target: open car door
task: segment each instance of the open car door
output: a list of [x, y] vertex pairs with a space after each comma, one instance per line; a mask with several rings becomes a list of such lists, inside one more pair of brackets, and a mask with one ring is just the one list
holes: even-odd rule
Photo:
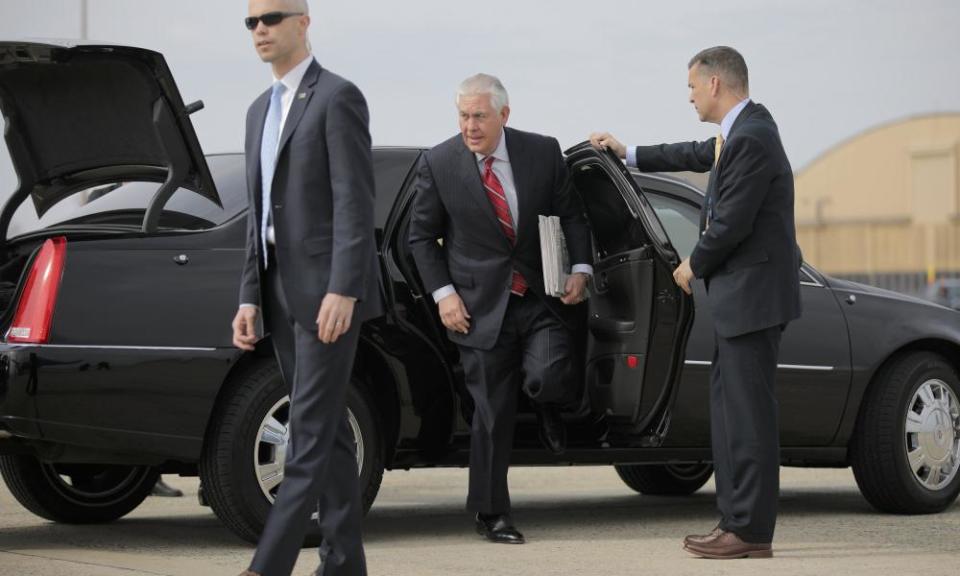
[[610, 428], [610, 444], [655, 446], [661, 443], [669, 427], [670, 411], [680, 379], [688, 333], [693, 322], [693, 299], [675, 284], [672, 274], [680, 260], [655, 212], [620, 160], [611, 153], [594, 149], [587, 141], [566, 151], [567, 161], [574, 183], [582, 198], [591, 224], [597, 253], [588, 322], [589, 329], [586, 363], [586, 388], [594, 414], [603, 414]]

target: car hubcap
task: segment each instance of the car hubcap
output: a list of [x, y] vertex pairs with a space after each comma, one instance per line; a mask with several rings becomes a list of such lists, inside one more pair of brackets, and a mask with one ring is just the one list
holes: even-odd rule
[[915, 393], [907, 409], [905, 431], [905, 445], [909, 465], [916, 480], [925, 488], [932, 490], [940, 490], [952, 482], [960, 465], [960, 404], [951, 388], [944, 381], [933, 379], [923, 383]]
[[[256, 478], [265, 497], [272, 503], [276, 495], [284, 476], [283, 470], [289, 441], [289, 396], [285, 396], [270, 408], [261, 422], [258, 431], [257, 442], [254, 448], [254, 465]], [[348, 407], [347, 412], [348, 423], [353, 434], [358, 467], [358, 471], [362, 472], [364, 449], [363, 440], [359, 424], [352, 411]]]

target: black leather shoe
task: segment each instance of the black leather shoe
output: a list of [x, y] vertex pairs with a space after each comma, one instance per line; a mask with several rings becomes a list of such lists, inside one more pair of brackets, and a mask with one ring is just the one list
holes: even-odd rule
[[159, 497], [182, 497], [184, 492], [167, 484], [160, 477], [157, 481], [151, 491], [151, 495]]
[[525, 543], [524, 536], [515, 528], [509, 515], [497, 515], [485, 516], [477, 513], [476, 520], [476, 528], [477, 532], [488, 540], [495, 543], [516, 544], [521, 544]]
[[539, 425], [539, 434], [541, 441], [548, 450], [554, 454], [558, 455], [563, 453], [566, 448], [566, 434], [565, 427], [560, 416], [558, 409], [552, 406], [545, 406], [541, 405], [536, 407], [536, 412]]

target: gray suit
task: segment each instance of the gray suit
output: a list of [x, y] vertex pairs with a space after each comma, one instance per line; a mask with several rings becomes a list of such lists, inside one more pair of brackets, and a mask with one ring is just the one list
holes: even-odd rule
[[[350, 82], [324, 69], [315, 61], [310, 64], [298, 88], [279, 139], [270, 206], [275, 229], [275, 248], [268, 251], [269, 264], [265, 269], [260, 235], [261, 207], [260, 147], [271, 91], [264, 92], [249, 108], [246, 126], [247, 181], [250, 198], [246, 263], [242, 278], [240, 303], [260, 304], [284, 378], [291, 390], [290, 438], [285, 466], [285, 477], [265, 527], [251, 569], [265, 575], [289, 574], [298, 556], [311, 513], [317, 509], [324, 541], [320, 548], [324, 575], [366, 574], [360, 530], [362, 512], [353, 437], [346, 420], [346, 395], [362, 322], [381, 313], [374, 239], [374, 186], [367, 106], [361, 92]], [[316, 319], [322, 299], [328, 292], [358, 298], [349, 332], [330, 345], [318, 341]]]
[[[579, 196], [573, 188], [558, 142], [551, 137], [505, 128], [504, 133], [517, 193], [519, 218], [516, 224], [516, 244], [512, 244], [505, 235], [484, 189], [475, 154], [467, 148], [458, 134], [425, 153], [417, 171], [417, 192], [408, 237], [419, 272], [428, 293], [452, 283], [472, 318], [468, 334], [447, 331], [451, 340], [459, 345], [466, 386], [474, 401], [471, 438], [468, 509], [484, 514], [502, 514], [511, 511], [507, 475], [512, 444], [519, 388], [536, 404], [560, 406], [575, 396], [573, 330], [584, 312], [583, 306], [568, 306], [544, 293], [538, 214], [559, 216], [572, 263], [592, 263], [590, 232]], [[523, 298], [510, 294], [513, 269], [520, 271], [530, 287]]]

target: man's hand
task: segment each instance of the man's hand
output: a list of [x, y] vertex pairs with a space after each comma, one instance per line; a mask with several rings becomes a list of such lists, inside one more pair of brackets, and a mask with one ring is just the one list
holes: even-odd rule
[[241, 306], [238, 310], [232, 323], [233, 335], [233, 345], [238, 348], [248, 351], [253, 351], [258, 338], [256, 334], [256, 324], [258, 313], [258, 309], [253, 306]]
[[438, 307], [441, 320], [445, 327], [452, 331], [467, 334], [470, 326], [469, 318], [471, 318], [458, 294], [454, 293], [445, 297], [438, 302]]
[[695, 277], [690, 265], [689, 258], [682, 261], [678, 267], [674, 270], [673, 275], [675, 282], [682, 290], [688, 294], [692, 294], [692, 290], [690, 283]]
[[564, 294], [561, 298], [561, 302], [567, 305], [573, 305], [582, 302], [585, 298], [585, 291], [588, 279], [588, 274], [578, 272], [570, 275], [566, 280]]
[[332, 293], [327, 293], [322, 301], [317, 318], [318, 334], [318, 339], [325, 344], [332, 344], [341, 336], [349, 331], [354, 310], [355, 298]]
[[598, 149], [611, 149], [618, 157], [622, 159], [626, 158], [626, 147], [621, 143], [611, 134], [607, 132], [595, 132], [590, 135], [589, 139], [592, 145]]

